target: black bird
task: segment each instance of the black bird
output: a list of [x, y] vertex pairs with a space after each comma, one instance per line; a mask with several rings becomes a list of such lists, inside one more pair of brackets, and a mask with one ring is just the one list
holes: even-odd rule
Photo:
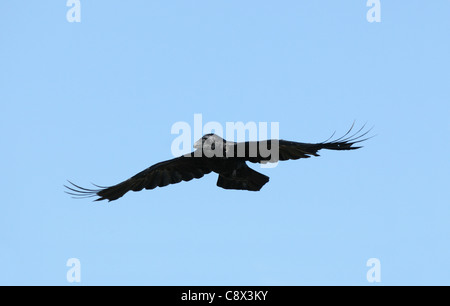
[[335, 150], [354, 150], [362, 147], [353, 145], [364, 141], [370, 138], [362, 139], [369, 131], [362, 133], [364, 126], [357, 132], [350, 136], [349, 135], [353, 128], [353, 124], [349, 131], [342, 137], [335, 140], [318, 143], [304, 143], [281, 140], [272, 140], [236, 143], [227, 141], [214, 134], [206, 134], [194, 144], [195, 151], [189, 154], [155, 164], [130, 178], [116, 185], [109, 187], [95, 186], [100, 189], [87, 189], [69, 182], [72, 186], [65, 186], [69, 195], [79, 198], [99, 197], [95, 201], [106, 200], [112, 201], [121, 197], [129, 191], [139, 191], [143, 189], [152, 189], [191, 180], [200, 178], [212, 172], [219, 174], [217, 186], [227, 189], [258, 191], [269, 181], [269, 177], [253, 170], [247, 166], [246, 162], [261, 163], [274, 162], [319, 156], [318, 151], [322, 149]]

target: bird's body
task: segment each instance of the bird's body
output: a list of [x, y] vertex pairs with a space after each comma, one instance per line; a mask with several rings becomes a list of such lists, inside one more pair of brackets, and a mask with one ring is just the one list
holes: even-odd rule
[[237, 143], [229, 142], [214, 134], [205, 135], [193, 145], [196, 150], [189, 154], [158, 163], [142, 171], [125, 181], [110, 187], [97, 187], [101, 189], [87, 189], [74, 184], [67, 186], [69, 194], [80, 198], [98, 196], [97, 201], [105, 199], [111, 201], [118, 199], [129, 191], [139, 191], [143, 189], [152, 189], [178, 183], [182, 181], [189, 181], [195, 178], [200, 178], [207, 174], [213, 172], [218, 174], [217, 186], [227, 189], [258, 191], [269, 181], [269, 177], [248, 167], [246, 162], [260, 163], [274, 162], [319, 156], [317, 152], [322, 149], [337, 150], [352, 150], [360, 148], [352, 145], [364, 141], [360, 139], [369, 132], [357, 135], [361, 130], [349, 137], [345, 138], [350, 132], [334, 141], [311, 144], [280, 140], [273, 140]]

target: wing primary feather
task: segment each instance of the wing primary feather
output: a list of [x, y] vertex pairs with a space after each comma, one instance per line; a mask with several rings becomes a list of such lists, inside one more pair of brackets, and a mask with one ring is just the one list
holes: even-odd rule
[[[372, 127], [367, 131], [362, 134], [355, 137], [357, 134], [357, 133], [351, 137], [344, 140], [342, 141], [347, 142], [358, 143], [355, 141], [359, 140], [358, 142], [364, 141], [360, 139], [368, 134], [374, 128]], [[375, 136], [372, 136], [365, 139], [366, 140], [367, 140]], [[357, 132], [359, 133], [362, 129], [359, 129], [361, 130]]]
[[329, 140], [333, 138], [336, 133], [336, 131], [334, 131], [330, 137], [326, 140], [323, 142], [325, 143], [329, 141]]
[[98, 190], [84, 188], [73, 183], [74, 182], [68, 181], [70, 184], [79, 189], [82, 190], [89, 192], [97, 191]]
[[[362, 131], [366, 125], [365, 123], [359, 130], [352, 135], [347, 137], [348, 138], [342, 139], [340, 140], [343, 142], [348, 141], [352, 139]], [[370, 131], [369, 129], [368, 133]]]
[[341, 140], [347, 136], [352, 130], [354, 126], [356, 121], [354, 121], [351, 126], [349, 130], [341, 137], [335, 140], [335, 142], [337, 142]]
[[74, 197], [72, 198], [81, 199], [88, 198], [96, 196], [99, 191], [101, 191], [101, 188], [100, 190], [92, 189], [85, 188], [75, 184], [73, 182], [69, 181], [68, 182], [73, 186], [69, 186], [65, 185], [63, 186], [69, 190], [64, 192], [70, 195]]

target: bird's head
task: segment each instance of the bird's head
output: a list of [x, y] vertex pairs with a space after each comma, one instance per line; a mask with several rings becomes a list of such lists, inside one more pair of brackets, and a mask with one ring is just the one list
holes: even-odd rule
[[211, 151], [218, 150], [222, 150], [224, 146], [225, 140], [219, 136], [215, 134], [206, 134], [194, 144], [194, 148], [197, 149], [203, 148], [204, 152], [206, 150]]

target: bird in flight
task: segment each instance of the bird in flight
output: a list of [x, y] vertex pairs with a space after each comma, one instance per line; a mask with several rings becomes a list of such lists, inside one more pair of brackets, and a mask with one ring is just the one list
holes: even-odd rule
[[261, 164], [319, 156], [318, 151], [323, 149], [334, 150], [353, 150], [361, 148], [361, 146], [353, 146], [370, 138], [364, 138], [370, 131], [363, 132], [364, 126], [352, 135], [353, 125], [343, 137], [330, 141], [334, 134], [326, 141], [318, 143], [305, 143], [281, 140], [273, 140], [242, 142], [238, 143], [227, 141], [215, 134], [206, 134], [194, 144], [195, 150], [188, 154], [169, 160], [158, 163], [142, 171], [128, 179], [114, 186], [106, 187], [94, 185], [99, 189], [89, 189], [81, 187], [69, 181], [70, 186], [66, 186], [66, 192], [76, 198], [83, 198], [98, 197], [95, 201], [107, 200], [111, 201], [119, 199], [129, 191], [140, 191], [144, 189], [152, 189], [194, 179], [198, 179], [209, 173], [213, 172], [218, 174], [217, 186], [227, 189], [258, 191], [269, 181], [269, 177], [248, 167], [246, 162], [257, 163]]

